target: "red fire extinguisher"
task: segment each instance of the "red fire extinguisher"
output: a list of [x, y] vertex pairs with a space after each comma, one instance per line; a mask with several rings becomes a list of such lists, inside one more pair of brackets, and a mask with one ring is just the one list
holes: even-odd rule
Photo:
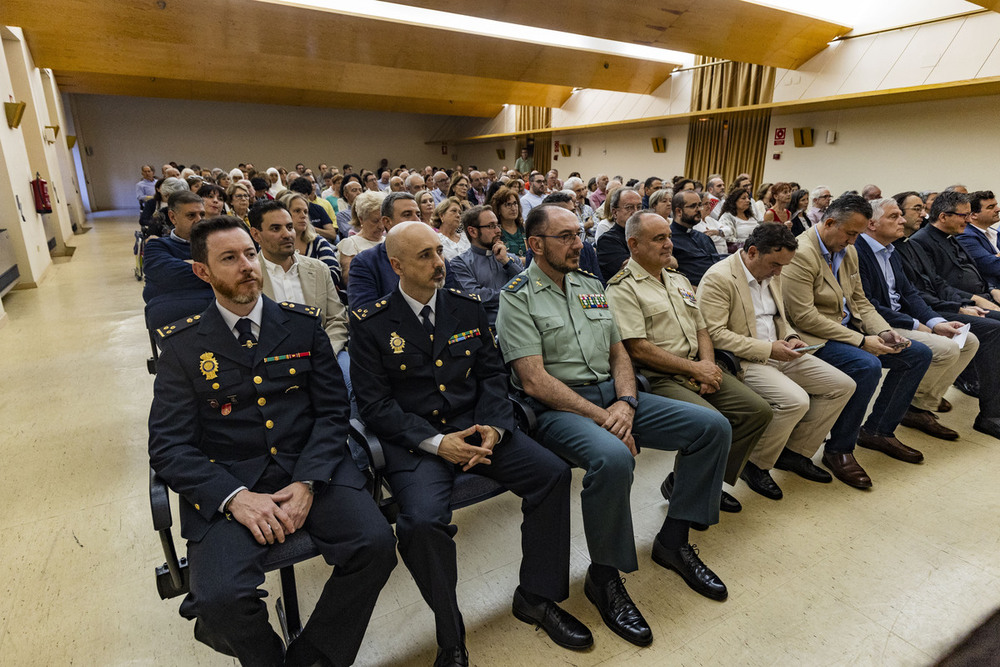
[[36, 178], [31, 181], [31, 188], [37, 214], [46, 214], [52, 212], [51, 202], [46, 181], [40, 177], [40, 173], [36, 172]]

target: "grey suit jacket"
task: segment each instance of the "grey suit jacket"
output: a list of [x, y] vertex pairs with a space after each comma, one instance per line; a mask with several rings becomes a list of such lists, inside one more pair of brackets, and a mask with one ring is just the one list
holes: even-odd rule
[[[347, 345], [347, 321], [346, 310], [339, 298], [336, 288], [333, 283], [329, 267], [320, 260], [296, 254], [299, 278], [303, 293], [305, 304], [320, 309], [324, 329], [330, 339], [334, 354], [338, 354]], [[263, 293], [271, 299], [275, 298], [273, 285], [267, 271], [261, 261], [263, 284]]]
[[[756, 338], [756, 314], [745, 272], [737, 252], [727, 259], [712, 265], [704, 275], [697, 291], [698, 301], [714, 346], [731, 352], [742, 360], [763, 364], [770, 358], [771, 346], [768, 341]], [[787, 322], [784, 309], [780, 275], [771, 279], [769, 289], [777, 309], [774, 321], [778, 339], [784, 339], [797, 334]]]

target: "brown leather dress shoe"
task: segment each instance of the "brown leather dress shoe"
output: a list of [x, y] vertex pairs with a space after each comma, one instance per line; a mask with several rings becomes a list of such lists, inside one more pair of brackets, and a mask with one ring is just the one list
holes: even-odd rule
[[846, 453], [823, 453], [822, 463], [831, 470], [838, 479], [850, 486], [861, 489], [872, 488], [872, 482], [865, 470], [859, 465], [852, 452]]
[[858, 446], [879, 451], [895, 459], [910, 463], [921, 463], [924, 457], [920, 451], [902, 444], [895, 436], [881, 436], [872, 434], [864, 428], [861, 428], [857, 442]]
[[942, 398], [936, 411], [942, 413], [950, 412], [953, 407], [951, 403], [946, 399]]
[[955, 431], [946, 427], [939, 423], [933, 413], [926, 411], [919, 411], [912, 408], [907, 411], [900, 423], [904, 426], [916, 429], [934, 437], [946, 440], [955, 440], [959, 438], [959, 434]]

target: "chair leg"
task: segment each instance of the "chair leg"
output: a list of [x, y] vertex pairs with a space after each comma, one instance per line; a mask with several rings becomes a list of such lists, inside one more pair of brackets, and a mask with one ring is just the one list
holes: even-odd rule
[[277, 598], [276, 609], [286, 644], [287, 645], [300, 634], [302, 629], [300, 616], [295, 578], [294, 567], [290, 565], [280, 569], [280, 574], [282, 597]]

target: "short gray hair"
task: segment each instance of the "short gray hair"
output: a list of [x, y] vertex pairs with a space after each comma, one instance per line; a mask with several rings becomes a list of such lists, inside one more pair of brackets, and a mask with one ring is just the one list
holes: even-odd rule
[[610, 197], [610, 209], [618, 208], [621, 196], [628, 191], [638, 195], [638, 191], [633, 187], [627, 187], [623, 186], [618, 188], [613, 191]]
[[415, 172], [406, 177], [404, 182], [404, 186], [408, 189], [416, 182], [416, 178], [420, 178], [421, 183], [425, 181], [423, 177], [419, 172]]
[[641, 231], [644, 216], [656, 215], [659, 217], [657, 213], [647, 210], [640, 210], [631, 215], [626, 222], [625, 227], [625, 235], [627, 239], [637, 238], [637, 237]]
[[578, 177], [569, 177], [564, 183], [564, 188], [569, 190], [573, 190], [578, 187], [585, 185], [584, 181]]
[[879, 220], [891, 206], [899, 206], [893, 198], [880, 198], [875, 200], [869, 201], [872, 209], [872, 220]]
[[364, 191], [355, 198], [351, 205], [351, 217], [350, 224], [356, 229], [361, 230], [361, 221], [369, 216], [374, 212], [378, 212], [382, 215], [382, 204], [387, 195], [385, 192], [377, 191]]
[[183, 191], [189, 191], [190, 189], [188, 184], [184, 179], [177, 177], [167, 177], [161, 184], [160, 189], [162, 200], [167, 200], [172, 193]]
[[649, 208], [654, 208], [659, 204], [662, 199], [672, 199], [673, 195], [673, 188], [662, 188], [654, 192], [649, 196], [648, 203]]
[[394, 211], [394, 205], [396, 201], [407, 199], [415, 201], [415, 197], [411, 194], [407, 192], [392, 192], [385, 195], [385, 197], [381, 203], [381, 215], [392, 219]]
[[813, 188], [810, 194], [810, 202], [811, 202], [818, 198], [824, 190], [825, 191], [830, 192], [830, 187], [821, 185]]

